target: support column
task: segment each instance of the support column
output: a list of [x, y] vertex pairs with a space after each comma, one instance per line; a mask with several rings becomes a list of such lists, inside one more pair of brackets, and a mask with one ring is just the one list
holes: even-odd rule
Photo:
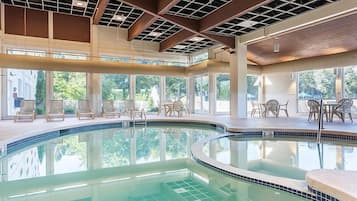
[[51, 71], [46, 71], [46, 77], [45, 75], [46, 83], [46, 110], [48, 113], [50, 106], [50, 100], [54, 98], [53, 89], [53, 72]]
[[55, 142], [44, 145], [47, 147], [45, 147], [46, 155], [45, 153], [46, 159], [46, 176], [49, 176], [54, 174], [54, 164], [55, 148], [56, 144], [54, 143]]
[[211, 60], [215, 59], [215, 55], [216, 56], [213, 48], [209, 48], [211, 49], [208, 49], [208, 59]]
[[239, 43], [239, 40], [236, 36], [236, 42], [235, 44], [236, 46], [235, 53], [230, 54], [230, 107], [231, 117], [236, 118], [247, 118], [247, 77], [246, 79], [247, 73], [247, 49], [246, 45]]
[[336, 75], [336, 80], [335, 84], [336, 94], [336, 100], [341, 100], [343, 97], [343, 89], [344, 91], [343, 84], [343, 68], [337, 68], [335, 69]]
[[88, 135], [88, 139], [89, 138], [87, 142], [88, 150], [87, 148], [88, 157], [87, 155], [88, 161], [88, 168], [91, 170], [96, 169], [100, 169], [102, 166], [103, 141], [103, 134], [101, 133], [96, 134]]
[[93, 112], [95, 112], [96, 116], [100, 116], [102, 111], [101, 104], [102, 106], [101, 89], [101, 74], [97, 73], [87, 73], [87, 91], [88, 95], [87, 96], [89, 100]]
[[160, 103], [159, 108], [166, 100], [166, 95], [165, 91], [166, 87], [166, 80], [165, 78], [167, 77], [163, 76], [160, 76]]
[[230, 141], [230, 146], [231, 160], [231, 164], [232, 166], [244, 169], [246, 169], [248, 166], [247, 154], [248, 146], [246, 141]]
[[214, 115], [216, 111], [216, 74], [214, 73], [209, 73], [209, 114]]
[[195, 109], [194, 100], [194, 79], [193, 77], [189, 77], [188, 82], [188, 104], [190, 112], [190, 113], [194, 113], [194, 107]]
[[129, 99], [130, 99], [134, 100], [135, 98], [135, 92], [136, 86], [135, 75], [130, 75], [130, 86], [129, 84], [130, 89], [129, 92], [130, 90]]

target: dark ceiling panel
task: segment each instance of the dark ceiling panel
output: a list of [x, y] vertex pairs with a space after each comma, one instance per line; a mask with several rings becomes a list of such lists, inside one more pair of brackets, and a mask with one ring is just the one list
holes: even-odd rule
[[9, 6], [5, 6], [5, 33], [10, 34], [21, 35], [25, 35], [25, 17], [24, 8]]
[[53, 18], [53, 35], [54, 39], [68, 40], [72, 41], [85, 42], [90, 42], [90, 19], [86, 17], [73, 16], [69, 15], [61, 14], [54, 13]]
[[37, 37], [48, 38], [48, 12], [44, 11], [35, 10], [31, 9], [26, 9], [26, 35], [29, 36]]

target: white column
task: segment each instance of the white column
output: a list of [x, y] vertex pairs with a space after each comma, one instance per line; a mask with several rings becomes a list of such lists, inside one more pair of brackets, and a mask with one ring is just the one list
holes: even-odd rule
[[135, 97], [135, 92], [136, 84], [135, 75], [130, 75], [130, 87], [129, 85], [130, 89], [130, 92], [129, 99], [133, 99], [134, 101]]
[[194, 100], [195, 93], [194, 90], [194, 79], [193, 77], [189, 77], [188, 82], [188, 89], [187, 87], [188, 93], [188, 99], [189, 109], [191, 113], [194, 113], [194, 107], [195, 109]]
[[97, 73], [87, 73], [87, 98], [88, 98], [92, 109], [96, 114], [97, 115], [101, 115], [102, 109], [101, 104], [102, 106], [101, 89], [101, 74]]
[[50, 100], [54, 98], [53, 89], [53, 72], [51, 71], [46, 71], [46, 111], [49, 111], [50, 104]]
[[236, 46], [235, 53], [230, 54], [230, 107], [231, 117], [236, 118], [247, 118], [247, 77], [246, 79], [247, 73], [247, 49], [246, 45], [239, 43], [237, 36], [235, 46]]
[[208, 59], [210, 60], [215, 59], [215, 55], [216, 57], [214, 50], [214, 48], [210, 48], [209, 50], [208, 48]]
[[163, 101], [164, 103], [166, 99], [166, 94], [165, 90], [166, 86], [166, 77], [164, 76], [160, 76], [160, 103], [159, 108], [161, 104], [162, 106]]
[[344, 74], [343, 68], [337, 68], [335, 69], [336, 75], [336, 80], [335, 84], [336, 94], [336, 100], [341, 100], [343, 97], [343, 72]]
[[49, 143], [45, 146], [46, 156], [46, 176], [49, 176], [54, 174], [54, 164], [55, 148], [56, 144], [54, 143]]
[[247, 153], [248, 147], [248, 146], [246, 141], [236, 141], [232, 140], [231, 142], [230, 140], [230, 146], [231, 160], [231, 164], [232, 166], [244, 169], [248, 167]]
[[88, 138], [87, 144], [88, 150], [87, 149], [88, 157], [87, 155], [88, 161], [88, 167], [90, 170], [95, 169], [100, 169], [102, 166], [103, 145], [103, 134], [101, 133], [96, 134], [88, 135], [89, 140]]
[[214, 115], [216, 111], [216, 74], [214, 73], [209, 73], [209, 114]]

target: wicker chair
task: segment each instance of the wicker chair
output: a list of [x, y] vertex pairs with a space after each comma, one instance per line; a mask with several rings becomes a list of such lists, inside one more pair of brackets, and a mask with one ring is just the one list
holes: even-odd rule
[[280, 104], [279, 107], [279, 111], [284, 111], [286, 115], [286, 117], [289, 117], [288, 112], [288, 106], [289, 100], [284, 104]]
[[185, 112], [187, 113], [187, 110], [186, 110], [184, 105], [182, 101], [178, 100], [173, 103], [173, 107], [172, 109], [174, 114], [177, 113], [178, 117], [180, 117], [184, 114], [182, 113]]
[[35, 101], [33, 100], [23, 100], [21, 103], [20, 111], [18, 111], [14, 117], [14, 122], [16, 122], [20, 120], [29, 119], [30, 121], [34, 121], [35, 117]]
[[64, 121], [64, 111], [63, 100], [50, 100], [49, 105], [49, 110], [46, 116], [46, 118], [47, 122], [48, 122], [54, 119], [59, 119], [63, 121]]
[[93, 112], [92, 111], [90, 107], [89, 102], [88, 100], [78, 100], [78, 105], [77, 116], [79, 120], [80, 120], [82, 116], [93, 119], [95, 118], [95, 113]]
[[339, 117], [342, 121], [343, 122], [345, 122], [345, 115], [348, 114], [351, 121], [353, 123], [352, 115], [352, 111], [351, 111], [353, 104], [353, 100], [351, 99], [340, 99], [342, 100], [338, 101], [338, 105], [334, 107], [332, 111], [332, 115], [331, 120], [333, 120], [333, 116], [335, 115]]
[[117, 112], [114, 106], [114, 104], [112, 100], [104, 100], [103, 103], [103, 114], [102, 112], [103, 117], [110, 118], [115, 118], [117, 115], [120, 119], [120, 112]]
[[270, 111], [276, 118], [279, 116], [279, 102], [277, 100], [273, 99], [270, 99], [272, 100], [268, 100], [265, 104], [264, 106], [263, 117], [264, 117], [266, 118], [268, 115]]
[[[308, 121], [311, 121], [313, 115], [315, 121], [316, 119], [316, 115], [317, 117], [320, 111], [320, 103], [316, 100], [309, 100], [308, 99], [307, 104], [309, 108], [309, 112]], [[324, 113], [327, 121], [328, 119], [328, 112], [326, 108], [324, 108], [326, 107], [322, 108], [323, 115]]]

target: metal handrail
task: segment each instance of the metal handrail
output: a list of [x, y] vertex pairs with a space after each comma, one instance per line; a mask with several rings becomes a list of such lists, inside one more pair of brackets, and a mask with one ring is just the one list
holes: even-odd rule
[[321, 141], [321, 133], [323, 128], [324, 130], [323, 125], [323, 101], [322, 98], [320, 101], [320, 105], [318, 118], [319, 122], [318, 123], [317, 138], [317, 143], [320, 143]]

